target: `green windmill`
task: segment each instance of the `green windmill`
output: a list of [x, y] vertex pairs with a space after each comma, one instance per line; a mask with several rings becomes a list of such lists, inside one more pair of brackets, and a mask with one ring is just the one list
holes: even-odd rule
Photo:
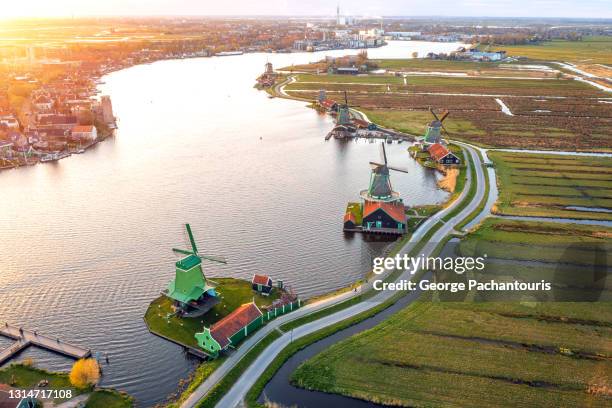
[[406, 169], [396, 167], [388, 165], [387, 157], [384, 143], [381, 143], [381, 155], [382, 163], [370, 162], [372, 169], [369, 186], [367, 190], [363, 190], [361, 193], [362, 199], [370, 201], [382, 201], [387, 202], [398, 201], [400, 198], [397, 192], [393, 191], [390, 179], [390, 170], [392, 170], [404, 173], [409, 173]]
[[189, 224], [185, 224], [186, 229], [188, 234], [192, 249], [191, 251], [173, 248], [173, 251], [186, 256], [175, 263], [176, 268], [175, 279], [170, 282], [167, 289], [167, 296], [176, 301], [182, 306], [199, 302], [205, 297], [216, 299], [217, 295], [213, 286], [207, 284], [201, 265], [203, 259], [226, 264], [225, 259], [211, 256], [200, 255], [199, 253]]
[[348, 103], [347, 91], [344, 91], [344, 96], [345, 100], [344, 104], [338, 104], [338, 110], [336, 122], [336, 125], [346, 126], [350, 126], [351, 124], [350, 107]]
[[444, 121], [449, 114], [448, 110], [444, 112], [441, 117], [438, 117], [431, 107], [429, 109], [435, 120], [431, 121], [427, 126], [423, 141], [427, 144], [433, 144], [441, 142], [441, 129], [448, 133], [442, 122]]

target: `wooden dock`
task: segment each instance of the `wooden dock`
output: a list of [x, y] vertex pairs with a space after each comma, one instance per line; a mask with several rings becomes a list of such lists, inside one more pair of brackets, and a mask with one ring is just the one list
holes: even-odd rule
[[5, 324], [0, 326], [0, 335], [14, 339], [15, 343], [9, 347], [0, 352], [0, 365], [1, 365], [29, 346], [35, 346], [55, 352], [72, 358], [79, 359], [91, 356], [91, 350], [63, 342], [58, 338], [52, 338], [48, 336], [42, 335], [36, 332]]

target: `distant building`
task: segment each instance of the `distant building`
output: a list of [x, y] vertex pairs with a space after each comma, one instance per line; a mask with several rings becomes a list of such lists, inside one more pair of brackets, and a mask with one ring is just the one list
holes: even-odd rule
[[115, 126], [116, 120], [114, 115], [111, 101], [110, 96], [106, 95], [101, 97], [101, 110], [102, 118], [103, 122], [109, 126], [109, 127], [114, 128]]
[[209, 329], [205, 327], [203, 331], [195, 335], [199, 346], [211, 357], [217, 357], [219, 353], [227, 349], [231, 346], [235, 346], [246, 337], [263, 325], [263, 314], [253, 301], [252, 303], [243, 304], [228, 315], [213, 325]]
[[0, 116], [0, 125], [4, 125], [9, 129], [18, 129], [19, 127], [19, 123], [17, 119], [11, 114], [6, 115]]
[[359, 73], [359, 68], [355, 67], [338, 67], [335, 69], [335, 73], [342, 75], [355, 75]]
[[97, 138], [97, 129], [92, 125], [79, 125], [73, 127], [71, 133], [73, 138], [76, 138], [80, 140], [84, 140], [95, 141]]
[[34, 99], [33, 103], [36, 110], [41, 111], [49, 111], [52, 109], [53, 105], [53, 101], [48, 97], [44, 95], [40, 95]]
[[255, 274], [252, 279], [252, 289], [266, 296], [270, 294], [273, 288], [273, 281], [269, 276], [265, 275], [261, 275]]
[[416, 32], [387, 32], [385, 35], [391, 39], [400, 40], [408, 40], [414, 38], [420, 37], [422, 33], [420, 32], [414, 31]]
[[37, 124], [39, 128], [61, 128], [69, 130], [70, 129], [77, 125], [77, 117], [72, 115], [57, 115], [53, 114], [51, 115], [46, 115], [39, 118], [38, 124]]
[[474, 50], [476, 49], [472, 49], [465, 52], [456, 53], [456, 57], [463, 59], [468, 59], [474, 61], [492, 61], [490, 62], [500, 61], [506, 58], [506, 51], [486, 52], [480, 51]]

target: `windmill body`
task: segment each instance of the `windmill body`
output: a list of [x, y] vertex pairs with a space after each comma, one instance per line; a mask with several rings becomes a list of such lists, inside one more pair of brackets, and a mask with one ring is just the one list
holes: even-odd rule
[[184, 256], [175, 263], [175, 278], [169, 283], [165, 294], [174, 301], [175, 309], [178, 309], [184, 315], [191, 317], [202, 315], [212, 308], [215, 304], [219, 302], [214, 286], [208, 284], [202, 268], [202, 259], [205, 259], [222, 263], [226, 263], [224, 259], [208, 256], [199, 255], [197, 248], [190, 226], [186, 223], [186, 227], [192, 247], [191, 251], [173, 248], [173, 251]]
[[337, 139], [343, 139], [350, 138], [355, 131], [355, 127], [353, 124], [351, 115], [350, 110], [350, 106], [348, 103], [348, 96], [345, 90], [345, 99], [343, 104], [338, 104], [337, 109], [336, 124], [334, 128], [330, 133]]
[[427, 150], [428, 147], [434, 144], [444, 144], [441, 133], [443, 131], [447, 133], [445, 128], [443, 122], [448, 116], [449, 112], [447, 111], [442, 114], [439, 118], [434, 111], [430, 107], [430, 111], [434, 118], [427, 126], [424, 136], [421, 143], [423, 150]]

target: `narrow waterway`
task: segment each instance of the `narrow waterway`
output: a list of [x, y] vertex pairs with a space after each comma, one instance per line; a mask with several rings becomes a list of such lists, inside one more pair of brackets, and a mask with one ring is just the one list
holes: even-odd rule
[[[139, 406], [149, 407], [164, 401], [197, 364], [177, 346], [148, 333], [142, 317], [148, 305], [174, 276], [172, 246], [185, 246], [182, 223], [190, 221], [202, 253], [222, 255], [229, 259], [229, 265], [204, 265], [207, 276], [231, 276], [249, 279], [256, 272], [283, 279], [305, 298], [342, 287], [366, 274], [372, 259], [389, 243], [342, 235], [341, 224], [346, 202], [357, 198], [359, 190], [367, 187], [370, 172], [369, 161], [379, 159], [376, 143], [323, 141], [333, 124], [330, 118], [303, 107], [305, 103], [269, 97], [252, 86], [267, 60], [279, 67], [317, 60], [326, 55], [344, 55], [358, 50], [306, 54], [248, 54], [240, 56], [162, 61], [118, 71], [105, 77], [101, 92], [111, 95], [120, 128], [115, 138], [106, 141], [86, 152], [54, 163], [0, 172], [0, 187], [4, 198], [0, 203], [0, 319], [109, 354], [111, 364], [105, 365], [102, 385], [116, 387], [135, 395]], [[448, 195], [436, 188], [436, 174], [415, 164], [408, 156], [405, 144], [387, 145], [390, 163], [408, 168], [409, 174], [392, 174], [392, 181], [408, 205], [443, 202]], [[371, 57], [408, 57], [414, 52], [449, 52], [459, 44], [402, 42], [369, 51]], [[31, 347], [18, 358], [32, 357], [42, 367], [68, 370], [72, 361]]]

